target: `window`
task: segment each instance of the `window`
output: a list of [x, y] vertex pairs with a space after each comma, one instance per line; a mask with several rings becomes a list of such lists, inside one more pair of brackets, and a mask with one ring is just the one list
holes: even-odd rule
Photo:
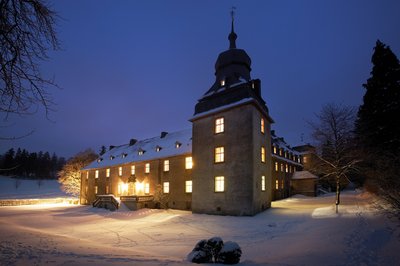
[[261, 147], [261, 162], [265, 163], [266, 156], [265, 158], [266, 155], [265, 152], [265, 147]]
[[93, 187], [95, 188], [95, 194], [98, 194], [98, 186]]
[[216, 147], [215, 150], [215, 163], [219, 163], [224, 162], [224, 147]]
[[144, 188], [144, 190], [145, 194], [149, 194], [150, 190], [150, 184], [149, 183], [145, 183]]
[[284, 179], [282, 179], [281, 182], [281, 187], [283, 190], [284, 186]]
[[156, 152], [160, 152], [162, 148], [159, 146], [156, 147]]
[[144, 154], [145, 151], [143, 149], [139, 149], [138, 151], [138, 155], [140, 155], [140, 156]]
[[279, 188], [279, 181], [277, 178], [275, 184], [275, 189], [278, 190]]
[[273, 146], [273, 153], [276, 154], [277, 154], [277, 147], [275, 146]]
[[175, 148], [180, 148], [182, 144], [183, 143], [181, 143], [177, 141], [176, 143], [175, 141]]
[[188, 193], [192, 193], [192, 180], [189, 180], [185, 181], [185, 192]]
[[99, 170], [95, 170], [95, 178], [99, 178]]
[[290, 172], [289, 171], [289, 167], [288, 164], [286, 164], [285, 169], [286, 173]]
[[131, 165], [131, 175], [135, 175], [135, 165]]
[[119, 176], [122, 176], [122, 167], [119, 167], [118, 170]]
[[265, 123], [263, 118], [262, 117], [260, 123], [261, 129], [261, 133], [263, 133], [264, 135], [265, 131]]
[[186, 157], [185, 160], [185, 169], [192, 169], [193, 166], [192, 157]]
[[107, 168], [106, 171], [106, 177], [110, 177], [110, 168]]
[[164, 160], [164, 163], [163, 168], [164, 172], [168, 172], [169, 170], [169, 160]]
[[303, 158], [303, 163], [307, 163], [307, 157], [305, 155]]
[[225, 80], [221, 80], [220, 83], [221, 86], [225, 86]]
[[281, 163], [281, 172], [284, 172], [284, 165], [285, 164]]
[[279, 155], [282, 156], [283, 154], [283, 149], [279, 149]]
[[224, 192], [224, 176], [218, 176], [216, 177], [215, 178], [215, 192]]
[[278, 172], [279, 170], [279, 166], [278, 162], [275, 162], [275, 171]]
[[169, 182], [164, 182], [163, 185], [163, 193], [169, 193]]
[[89, 177], [89, 171], [87, 171], [86, 174], [86, 179], [90, 178]]
[[266, 185], [265, 176], [261, 176], [261, 190], [264, 191], [266, 190]]
[[146, 163], [145, 166], [145, 173], [150, 173], [150, 163]]
[[109, 186], [107, 184], [106, 189], [106, 194], [109, 194]]
[[221, 133], [225, 132], [224, 131], [224, 118], [217, 118], [215, 121], [215, 132], [216, 134]]

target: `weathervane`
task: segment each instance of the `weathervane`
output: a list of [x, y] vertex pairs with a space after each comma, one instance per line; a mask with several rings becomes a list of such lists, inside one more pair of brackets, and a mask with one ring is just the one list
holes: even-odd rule
[[233, 24], [235, 12], [236, 8], [237, 7], [233, 6], [232, 5], [230, 13], [232, 20], [232, 22]]
[[232, 21], [231, 24], [231, 33], [230, 33], [228, 38], [230, 42], [230, 49], [232, 49], [236, 48], [236, 43], [235, 43], [237, 36], [234, 31], [234, 18], [236, 7], [232, 6], [231, 9], [230, 13]]

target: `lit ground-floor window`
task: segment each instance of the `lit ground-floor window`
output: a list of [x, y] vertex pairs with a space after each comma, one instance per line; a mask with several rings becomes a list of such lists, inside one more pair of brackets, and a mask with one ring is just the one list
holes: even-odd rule
[[215, 192], [224, 192], [224, 176], [216, 176], [215, 179]]

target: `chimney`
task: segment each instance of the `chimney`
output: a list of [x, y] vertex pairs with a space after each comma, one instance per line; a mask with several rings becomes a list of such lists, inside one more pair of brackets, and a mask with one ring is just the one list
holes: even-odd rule
[[109, 150], [111, 150], [116, 146], [111, 145], [109, 146]]
[[159, 137], [163, 138], [169, 133], [167, 132], [163, 132], [165, 131], [161, 132], [161, 136]]
[[137, 141], [137, 139], [130, 139], [129, 146], [133, 146]]

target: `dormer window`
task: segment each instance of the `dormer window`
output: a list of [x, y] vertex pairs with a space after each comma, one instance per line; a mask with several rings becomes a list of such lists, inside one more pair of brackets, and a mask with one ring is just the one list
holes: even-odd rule
[[110, 160], [112, 160], [116, 157], [115, 156], [111, 155], [110, 158]]
[[182, 144], [183, 143], [181, 143], [177, 141], [176, 143], [175, 141], [175, 148], [180, 148]]
[[102, 158], [98, 158], [97, 161], [99, 163], [104, 159]]
[[122, 158], [124, 158], [128, 155], [125, 153], [124, 153], [122, 154]]
[[157, 152], [161, 151], [162, 147], [158, 146], [156, 148], [156, 152]]
[[224, 79], [220, 81], [220, 83], [221, 87], [225, 86], [225, 80]]
[[140, 156], [144, 154], [145, 151], [143, 149], [139, 149], [138, 151], [138, 155], [140, 155]]

